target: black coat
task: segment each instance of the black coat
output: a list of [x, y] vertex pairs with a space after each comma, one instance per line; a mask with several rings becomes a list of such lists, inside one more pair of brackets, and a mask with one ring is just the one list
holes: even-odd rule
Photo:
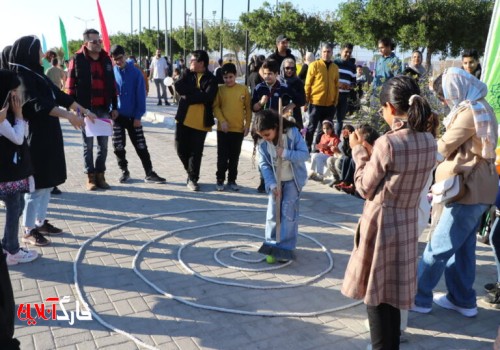
[[34, 170], [35, 185], [36, 189], [46, 188], [50, 188], [64, 183], [67, 177], [63, 139], [59, 118], [48, 115], [54, 107], [61, 106], [68, 108], [74, 101], [71, 97], [63, 92], [54, 85], [48, 78], [39, 76], [32, 72], [21, 69], [17, 72], [23, 89], [23, 100], [25, 101], [22, 107], [24, 118], [29, 121], [29, 129], [28, 144], [30, 151], [31, 159]]
[[175, 82], [175, 89], [178, 94], [184, 97], [180, 99], [175, 119], [180, 123], [183, 124], [188, 110], [189, 105], [196, 104], [204, 104], [205, 108], [204, 119], [204, 127], [210, 127], [215, 124], [213, 114], [212, 106], [218, 90], [218, 85], [215, 77], [211, 72], [206, 71], [201, 78], [200, 83], [200, 88], [197, 88], [197, 74], [186, 70], [186, 73], [180, 79]]

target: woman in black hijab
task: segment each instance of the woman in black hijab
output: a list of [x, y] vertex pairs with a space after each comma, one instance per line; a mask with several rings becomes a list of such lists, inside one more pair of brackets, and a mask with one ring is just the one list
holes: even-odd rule
[[[60, 90], [44, 75], [41, 63], [43, 55], [39, 39], [34, 36], [24, 36], [17, 40], [12, 46], [9, 58], [9, 66], [11, 70], [16, 71], [21, 82], [23, 94], [22, 98], [23, 102], [22, 109], [24, 117], [29, 123], [29, 132], [28, 143], [32, 162], [34, 169], [35, 192], [25, 194], [25, 205], [23, 215], [23, 224], [25, 231], [22, 241], [33, 245], [42, 246], [51, 243], [42, 234], [57, 234], [63, 232], [46, 221], [46, 214], [52, 188], [65, 182], [66, 178], [66, 167], [62, 133], [59, 118], [67, 119], [77, 129], [81, 129], [84, 125], [84, 120], [80, 116], [58, 107], [70, 108], [74, 111], [85, 109], [75, 102], [71, 97]], [[88, 117], [95, 118], [93, 114], [89, 113]]]
[[7, 46], [6, 45], [2, 51], [0, 59], [0, 69], [9, 70], [9, 64], [8, 66], [9, 57], [12, 46], [10, 45]]

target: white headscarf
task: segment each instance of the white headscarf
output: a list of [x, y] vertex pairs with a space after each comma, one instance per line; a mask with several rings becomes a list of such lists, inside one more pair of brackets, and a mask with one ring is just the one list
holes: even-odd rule
[[446, 128], [457, 114], [466, 108], [470, 108], [472, 112], [477, 136], [482, 140], [482, 156], [486, 159], [496, 159], [495, 149], [497, 142], [495, 138], [495, 133], [493, 121], [496, 117], [493, 111], [489, 105], [484, 99], [488, 92], [486, 84], [482, 82], [461, 68], [451, 67], [446, 70], [443, 74], [443, 81], [442, 86], [445, 99], [451, 110], [443, 121]]

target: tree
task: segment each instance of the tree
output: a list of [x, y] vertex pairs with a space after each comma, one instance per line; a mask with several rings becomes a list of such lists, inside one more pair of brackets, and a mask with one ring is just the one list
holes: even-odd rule
[[321, 41], [334, 41], [333, 30], [334, 21], [332, 16], [311, 15], [301, 12], [289, 2], [282, 2], [275, 6], [271, 6], [268, 2], [264, 2], [261, 7], [249, 13], [241, 14], [240, 19], [244, 31], [249, 30], [250, 40], [255, 43], [257, 48], [272, 50], [276, 49], [276, 44], [275, 39], [278, 35], [283, 34], [290, 38], [293, 47], [299, 50], [302, 55], [307, 51], [311, 51], [316, 52]]
[[441, 53], [443, 57], [451, 55], [456, 56], [463, 48], [475, 48], [482, 53], [484, 49], [493, 8], [494, 0], [450, 0], [446, 1], [438, 0], [352, 0], [339, 5], [338, 18], [340, 24], [339, 31], [339, 38], [367, 48], [376, 48], [377, 40], [383, 37], [393, 38], [404, 49], [418, 49], [426, 50], [426, 64], [430, 65], [431, 56], [436, 53]]
[[[206, 31], [208, 47], [210, 51], [219, 51], [220, 49], [221, 33], [222, 35], [222, 44], [224, 49], [234, 52], [236, 58], [238, 57], [240, 52], [244, 52], [245, 48], [245, 32], [241, 24], [231, 23], [227, 21], [223, 21], [222, 25], [216, 22], [208, 23]], [[235, 63], [240, 72], [242, 69], [238, 58]]]

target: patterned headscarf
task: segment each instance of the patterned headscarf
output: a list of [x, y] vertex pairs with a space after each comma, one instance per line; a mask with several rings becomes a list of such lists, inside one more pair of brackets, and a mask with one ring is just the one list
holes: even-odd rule
[[489, 104], [484, 99], [488, 92], [486, 84], [482, 82], [461, 68], [451, 67], [446, 70], [443, 74], [443, 91], [446, 102], [451, 110], [443, 122], [446, 128], [457, 114], [467, 108], [471, 109], [473, 115], [475, 128], [477, 135], [482, 141], [482, 156], [486, 159], [495, 159], [496, 156], [495, 151], [496, 143], [494, 125], [495, 114]]

